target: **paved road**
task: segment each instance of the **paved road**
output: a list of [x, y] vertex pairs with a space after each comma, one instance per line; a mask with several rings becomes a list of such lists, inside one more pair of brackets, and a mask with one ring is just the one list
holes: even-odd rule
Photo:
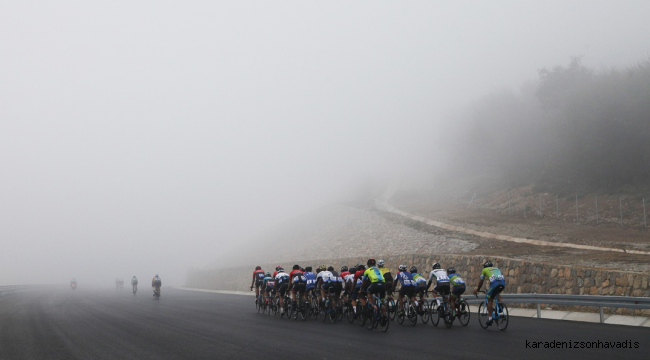
[[[147, 289], [134, 296], [127, 291], [79, 289], [75, 291], [31, 292], [0, 297], [0, 359], [260, 359], [328, 359], [407, 358], [412, 359], [451, 358], [458, 359], [486, 357], [501, 359], [515, 358], [542, 359], [554, 358], [579, 359], [611, 358], [648, 359], [650, 352], [650, 329], [646, 328], [519, 318], [512, 318], [507, 332], [482, 330], [473, 318], [468, 327], [436, 328], [430, 325], [404, 326], [392, 323], [388, 333], [363, 328], [346, 322], [334, 324], [312, 321], [292, 321], [256, 314], [252, 297], [187, 291], [164, 288], [162, 298], [154, 300]], [[532, 349], [526, 347], [526, 341], [564, 341], [625, 341], [638, 342], [639, 349]]]

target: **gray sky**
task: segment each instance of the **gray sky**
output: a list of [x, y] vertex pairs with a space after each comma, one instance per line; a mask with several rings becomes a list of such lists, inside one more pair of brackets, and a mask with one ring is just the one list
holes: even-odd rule
[[500, 1], [346, 2], [262, 1], [258, 2], [84, 1], [4, 1], [0, 3], [0, 237], [0, 284], [68, 281], [73, 276], [85, 283], [108, 283], [117, 276], [147, 278], [158, 272], [166, 281], [181, 283], [189, 266], [203, 266], [246, 239], [279, 222], [319, 206], [350, 197], [364, 179], [405, 172], [416, 165], [445, 155], [431, 153], [447, 114], [492, 91], [505, 88], [517, 89], [524, 81], [536, 79], [538, 69], [567, 63], [572, 56], [583, 55], [585, 64], [598, 69], [631, 64], [650, 56], [650, 1]]

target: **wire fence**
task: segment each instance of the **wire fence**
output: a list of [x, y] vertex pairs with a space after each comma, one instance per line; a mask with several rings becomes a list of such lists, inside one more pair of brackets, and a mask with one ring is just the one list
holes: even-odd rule
[[515, 217], [551, 219], [573, 222], [579, 224], [600, 226], [605, 225], [623, 227], [647, 229], [648, 225], [647, 213], [645, 196], [628, 196], [590, 195], [580, 196], [576, 193], [570, 196], [561, 196], [549, 193], [540, 193], [534, 194], [530, 191], [519, 189], [481, 197], [474, 191], [469, 200], [465, 200], [469, 209], [497, 212], [501, 214]]

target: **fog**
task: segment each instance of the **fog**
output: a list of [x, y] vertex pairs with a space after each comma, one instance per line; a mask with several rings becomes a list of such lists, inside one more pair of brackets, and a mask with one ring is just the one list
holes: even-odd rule
[[0, 284], [63, 283], [74, 277], [82, 284], [110, 284], [116, 277], [148, 279], [157, 272], [166, 284], [183, 284], [187, 268], [206, 266], [282, 221], [327, 204], [354, 199], [367, 184], [395, 176], [425, 177], [443, 169], [434, 165], [453, 162], [438, 144], [454, 124], [452, 115], [490, 92], [506, 89], [518, 90], [522, 83], [537, 80], [539, 69], [567, 63], [573, 56], [582, 56], [583, 63], [598, 69], [627, 65], [650, 56], [650, 4], [646, 1], [609, 1], [389, 2], [252, 2], [88, 1], [42, 2], [2, 1], [0, 9]]

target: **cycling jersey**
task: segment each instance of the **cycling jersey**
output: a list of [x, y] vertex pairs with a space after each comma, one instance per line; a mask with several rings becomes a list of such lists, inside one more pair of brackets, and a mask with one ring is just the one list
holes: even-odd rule
[[267, 288], [265, 289], [269, 290], [273, 289], [275, 285], [275, 281], [274, 278], [270, 277], [265, 277], [263, 280], [263, 285]]
[[428, 281], [432, 281], [434, 277], [436, 278], [436, 282], [438, 283], [442, 283], [449, 282], [449, 278], [445, 269], [436, 269], [431, 271], [430, 276]]
[[253, 274], [253, 277], [255, 281], [256, 286], [259, 286], [265, 277], [265, 272], [262, 270], [255, 270]]
[[133, 280], [131, 281], [132, 285], [137, 285], [138, 283], [137, 277], [136, 279], [135, 277], [131, 279]]
[[316, 284], [316, 274], [315, 274], [312, 272], [305, 272], [304, 274], [306, 278], [306, 290], [310, 290], [314, 288]]
[[422, 275], [418, 273], [413, 273], [415, 274], [412, 274], [413, 281], [417, 287], [426, 287], [427, 280]]
[[363, 280], [368, 280], [372, 283], [376, 283], [381, 282], [382, 284], [385, 280], [382, 274], [378, 268], [374, 266], [369, 268], [363, 273]]
[[276, 283], [279, 285], [288, 284], [290, 279], [289, 274], [288, 274], [284, 272], [279, 272], [275, 277]]
[[389, 268], [380, 268], [379, 269], [387, 284], [392, 284], [393, 280], [392, 274]]
[[304, 275], [302, 271], [298, 270], [294, 270], [290, 272], [290, 277], [293, 284], [302, 284], [306, 283], [307, 279]]
[[456, 273], [449, 275], [449, 279], [452, 286], [454, 286], [465, 285], [465, 281]]
[[498, 268], [494, 267], [487, 267], [482, 270], [480, 278], [482, 280], [488, 279], [490, 283], [490, 284], [499, 281], [505, 281], [505, 279], [501, 272]]
[[397, 274], [396, 278], [402, 286], [403, 287], [407, 287], [414, 286], [415, 282], [413, 281], [413, 277], [411, 273], [407, 271], [402, 271]]

